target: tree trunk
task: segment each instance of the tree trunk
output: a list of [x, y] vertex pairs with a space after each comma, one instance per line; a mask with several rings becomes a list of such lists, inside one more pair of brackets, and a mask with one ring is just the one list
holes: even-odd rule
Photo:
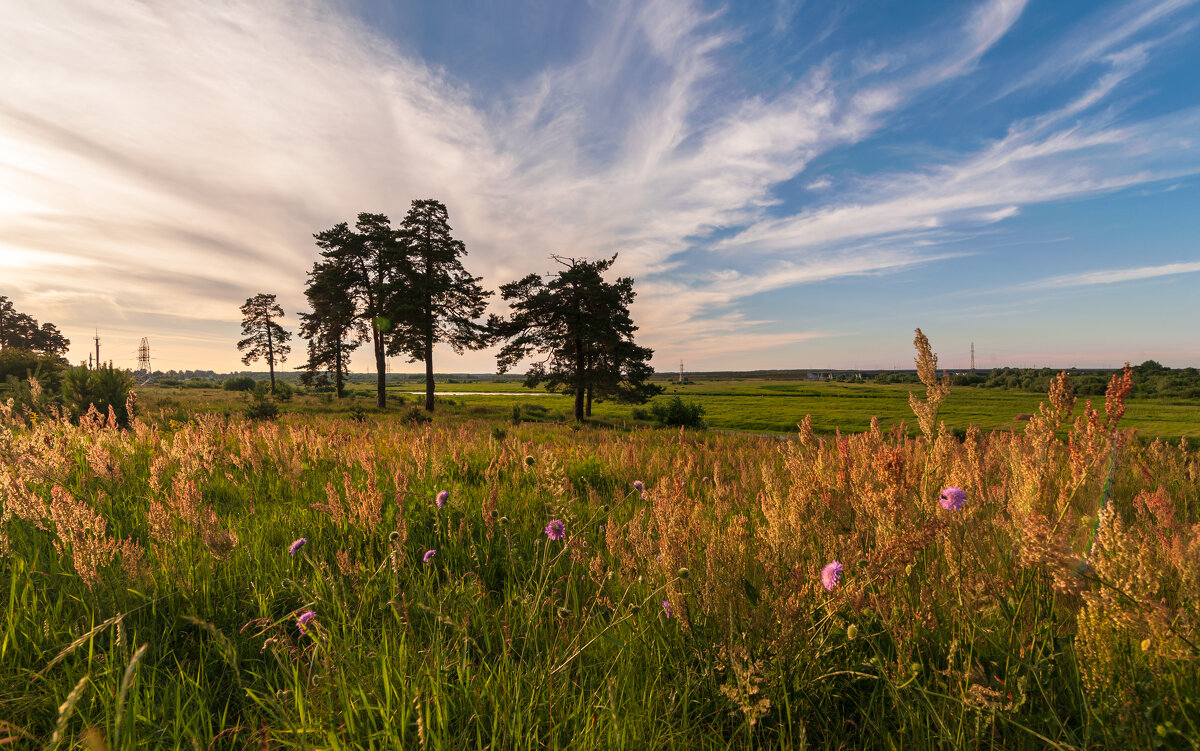
[[342, 351], [339, 341], [339, 345], [335, 354], [335, 387], [336, 395], [339, 400], [343, 399], [344, 391], [342, 356]]
[[426, 394], [425, 409], [429, 412], [434, 412], [434, 390], [435, 386], [434, 381], [433, 360], [433, 344], [431, 335], [427, 335], [425, 340], [424, 355], [426, 370]]
[[270, 324], [270, 317], [266, 316], [266, 328], [268, 348], [268, 354], [267, 359], [269, 367], [270, 377], [270, 391], [271, 395], [275, 395], [275, 390], [274, 361], [272, 335]]
[[382, 409], [386, 409], [386, 372], [385, 351], [382, 333], [373, 322], [372, 329], [374, 350], [377, 373], [377, 408]]
[[586, 389], [586, 398], [585, 415], [589, 418], [592, 414], [593, 390], [593, 386], [589, 384]]
[[585, 398], [584, 377], [585, 364], [584, 359], [583, 343], [580, 339], [576, 339], [575, 344], [576, 356], [574, 418], [577, 422], [583, 422], [585, 418], [584, 411]]

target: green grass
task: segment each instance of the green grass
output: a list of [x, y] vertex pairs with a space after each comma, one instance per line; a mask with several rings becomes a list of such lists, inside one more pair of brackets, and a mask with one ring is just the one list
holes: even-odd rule
[[[923, 395], [923, 387], [827, 382], [756, 380], [724, 380], [680, 385], [669, 383], [659, 401], [677, 396], [704, 405], [708, 424], [713, 429], [794, 435], [798, 424], [811, 413], [815, 432], [822, 434], [863, 432], [874, 416], [885, 429], [904, 422], [913, 433], [917, 430], [907, 399], [911, 390]], [[961, 432], [973, 424], [984, 430], [1023, 431], [1026, 423], [1015, 419], [1018, 415], [1035, 413], [1044, 395], [1018, 391], [960, 387], [952, 390], [939, 415], [949, 429]], [[504, 420], [516, 404], [528, 420], [571, 421], [572, 402], [568, 396], [439, 396], [444, 412]], [[1124, 423], [1146, 438], [1200, 438], [1200, 401], [1130, 400]], [[231, 410], [241, 408], [244, 397], [229, 392], [149, 388], [141, 391], [155, 406], [165, 400], [184, 408]], [[374, 408], [374, 389], [358, 385], [350, 390], [351, 398], [329, 405], [314, 397], [297, 396], [284, 410], [337, 413], [357, 407]], [[605, 424], [630, 427], [650, 423], [633, 419], [634, 406], [604, 402], [594, 404], [593, 417]], [[437, 391], [527, 391], [517, 382], [437, 383]], [[402, 392], [421, 390], [422, 386], [405, 384], [388, 388], [393, 408], [400, 409], [423, 404], [423, 397]]]
[[[431, 426], [401, 422], [410, 405], [379, 415], [363, 395], [333, 405], [304, 395], [288, 403], [278, 425], [238, 420], [239, 395], [149, 390], [141, 399], [151, 425], [129, 433], [46, 422], [0, 434], [0, 466], [7, 490], [0, 565], [0, 740], [21, 748], [69, 747], [87, 731], [111, 748], [435, 748], [593, 749], [756, 748], [1195, 748], [1200, 716], [1194, 573], [1160, 538], [1200, 552], [1194, 451], [1096, 441], [1077, 485], [1062, 443], [1040, 458], [1004, 436], [974, 447], [865, 434], [845, 442], [777, 441], [762, 436], [503, 423], [511, 397], [469, 397], [444, 406]], [[750, 401], [810, 412], [814, 404], [840, 405], [846, 415], [893, 415], [902, 390], [819, 384], [782, 392], [736, 383], [721, 393], [696, 394], [745, 417]], [[1031, 510], [1065, 519], [1060, 544], [1087, 556], [1084, 598], [1058, 591], [1049, 565], [1023, 562]], [[131, 542], [143, 557], [118, 553], [93, 576], [84, 574], [88, 548], [98, 541]], [[953, 482], [969, 488], [971, 505], [959, 516], [938, 510], [937, 489]], [[817, 571], [834, 556], [846, 564], [845, 580], [830, 594], [818, 584]], [[1159, 488], [1172, 516], [1142, 516], [1136, 499]], [[1106, 503], [1131, 525], [1088, 537]], [[566, 521], [568, 540], [551, 542], [542, 529], [553, 517]], [[1112, 628], [1084, 644], [1088, 612]], [[317, 617], [305, 634], [295, 622], [308, 609]], [[168, 509], [166, 526], [155, 527], [155, 503]], [[452, 494], [446, 509], [432, 503], [442, 488]], [[299, 536], [309, 541], [294, 557], [286, 549]], [[978, 414], [1009, 410], [994, 401]], [[566, 414], [544, 406], [547, 422]]]

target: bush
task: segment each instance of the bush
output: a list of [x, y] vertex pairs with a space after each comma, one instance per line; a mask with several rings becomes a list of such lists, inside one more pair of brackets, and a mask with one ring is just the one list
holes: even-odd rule
[[251, 399], [243, 411], [244, 415], [249, 419], [254, 420], [272, 420], [278, 417], [279, 411], [278, 404], [263, 391], [256, 390]]
[[256, 383], [254, 379], [249, 376], [234, 376], [225, 380], [223, 384], [223, 388], [228, 391], [251, 391], [255, 389]]
[[703, 417], [705, 410], [703, 406], [697, 402], [685, 402], [677, 396], [665, 403], [661, 402], [656, 403], [651, 406], [651, 412], [656, 420], [665, 426], [689, 427], [699, 429], [703, 429], [707, 427]]
[[130, 416], [127, 411], [127, 401], [134, 384], [132, 374], [128, 371], [106, 366], [90, 370], [82, 365], [67, 370], [63, 386], [63, 395], [66, 404], [75, 420], [86, 413], [93, 405], [102, 416], [107, 417], [110, 406], [122, 426], [128, 425]]
[[419, 424], [431, 422], [432, 418], [421, 408], [413, 406], [402, 419], [403, 422], [411, 424]]
[[277, 400], [284, 402], [288, 402], [292, 399], [294, 392], [293, 388], [285, 381], [277, 381], [276, 384], [275, 395]]

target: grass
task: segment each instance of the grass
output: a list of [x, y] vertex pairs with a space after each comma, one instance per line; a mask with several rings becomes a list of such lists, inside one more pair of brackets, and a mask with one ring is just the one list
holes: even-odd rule
[[[922, 390], [911, 386], [825, 382], [750, 380], [746, 379], [666, 385], [666, 392], [655, 400], [662, 401], [676, 396], [704, 405], [706, 422], [714, 429], [792, 435], [806, 415], [811, 415], [814, 432], [826, 435], [839, 431], [855, 434], [868, 429], [874, 416], [885, 429], [904, 423], [914, 435], [918, 430], [908, 403], [909, 392]], [[953, 389], [939, 413], [949, 429], [960, 434], [973, 424], [984, 430], [1024, 430], [1025, 423], [1013, 418], [1034, 413], [1044, 395], [1016, 391], [974, 388]], [[572, 402], [564, 396], [458, 396], [440, 397], [443, 412], [463, 416], [504, 420], [516, 405], [528, 420], [570, 422]], [[1134, 399], [1129, 402], [1123, 424], [1149, 439], [1200, 439], [1200, 402]], [[244, 395], [215, 390], [150, 388], [139, 391], [151, 412], [170, 408], [182, 420], [193, 410], [236, 412], [244, 405]], [[374, 409], [374, 391], [359, 385], [350, 390], [350, 398], [330, 405], [313, 396], [297, 396], [282, 409], [296, 412], [336, 414], [357, 408]], [[631, 427], [650, 425], [633, 417], [635, 406], [611, 403], [595, 403], [594, 418], [607, 425]], [[517, 382], [438, 383], [438, 391], [528, 392]], [[390, 404], [398, 411], [424, 402], [421, 397], [405, 393], [422, 388], [412, 383], [389, 387]], [[1084, 409], [1081, 401], [1075, 413]]]
[[[750, 427], [753, 401], [817, 415], [812, 405], [838, 405], [833, 418], [816, 416], [787, 443], [759, 435], [559, 426], [556, 406], [517, 426], [503, 422], [511, 397], [463, 397], [423, 425], [402, 420], [409, 405], [380, 415], [360, 396], [338, 405], [296, 396], [277, 423], [244, 422], [239, 394], [154, 391], [141, 396], [141, 418], [130, 430], [42, 418], [0, 430], [1, 558], [0, 744], [31, 748], [89, 743], [92, 748], [963, 748], [1195, 748], [1200, 734], [1200, 455], [1175, 443], [1133, 441], [1102, 409], [1069, 428], [1070, 402], [1059, 392], [1034, 421], [993, 433], [913, 435], [885, 428], [823, 439], [812, 427], [849, 429], [867, 411], [898, 424], [907, 388], [777, 384], [698, 385], [684, 396], [711, 400], [714, 425], [724, 409]], [[1026, 406], [1022, 395], [961, 390], [942, 407], [949, 425]], [[967, 491], [962, 511], [942, 509], [938, 490], [953, 484]], [[844, 565], [844, 577], [828, 592], [818, 574], [834, 558]], [[566, 539], [551, 541], [543, 529], [552, 518], [566, 522]], [[620, 407], [603, 405], [604, 418], [620, 423]], [[302, 631], [296, 619], [309, 610], [316, 618]], [[445, 509], [433, 503], [441, 489], [451, 494]]]

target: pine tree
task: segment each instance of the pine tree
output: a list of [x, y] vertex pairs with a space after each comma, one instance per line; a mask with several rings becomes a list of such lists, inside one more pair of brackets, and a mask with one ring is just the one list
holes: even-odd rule
[[313, 312], [300, 314], [301, 322], [300, 335], [307, 340], [308, 360], [302, 367], [306, 372], [301, 379], [310, 385], [316, 373], [323, 370], [333, 374], [336, 392], [339, 399], [343, 397], [345, 377], [349, 370], [351, 353], [369, 336], [367, 326], [358, 315], [353, 300], [346, 295], [343, 276], [336, 265], [330, 262], [317, 262], [313, 266], [305, 293]]
[[395, 318], [396, 285], [405, 274], [407, 263], [396, 233], [386, 215], [359, 213], [354, 230], [344, 222], [314, 236], [323, 256], [329, 264], [338, 287], [353, 306], [357, 317], [369, 328], [376, 368], [377, 406], [382, 409], [386, 406], [386, 354]]
[[390, 343], [389, 354], [406, 354], [414, 361], [424, 361], [426, 374], [426, 410], [434, 411], [433, 349], [436, 343], [448, 344], [457, 354], [466, 349], [480, 349], [489, 343], [488, 328], [477, 321], [483, 314], [490, 291], [482, 290], [477, 279], [466, 272], [460, 259], [466, 255], [465, 245], [452, 237], [446, 208], [439, 200], [414, 200], [399, 230], [399, 237], [407, 263], [396, 289], [397, 330]]
[[498, 369], [501, 374], [537, 352], [545, 357], [527, 370], [525, 384], [531, 388], [544, 383], [547, 388], [575, 395], [574, 418], [582, 422], [590, 413], [590, 400], [610, 396], [641, 403], [660, 390], [647, 382], [653, 371], [649, 363], [653, 350], [634, 344], [633, 335], [637, 329], [627, 310], [635, 295], [632, 277], [621, 277], [611, 284], [602, 277], [615, 261], [615, 257], [594, 261], [551, 256], [565, 268], [545, 282], [537, 273], [502, 286], [501, 293], [514, 312], [506, 319], [493, 317], [490, 324], [497, 336], [507, 340], [497, 357]]
[[287, 344], [292, 334], [284, 329], [273, 319], [283, 317], [283, 310], [276, 302], [276, 295], [261, 293], [247, 299], [241, 310], [243, 316], [242, 333], [248, 337], [238, 342], [238, 350], [244, 352], [242, 362], [247, 365], [261, 358], [266, 360], [270, 371], [270, 393], [275, 394], [275, 377], [274, 370], [276, 362], [284, 362], [291, 347]]

